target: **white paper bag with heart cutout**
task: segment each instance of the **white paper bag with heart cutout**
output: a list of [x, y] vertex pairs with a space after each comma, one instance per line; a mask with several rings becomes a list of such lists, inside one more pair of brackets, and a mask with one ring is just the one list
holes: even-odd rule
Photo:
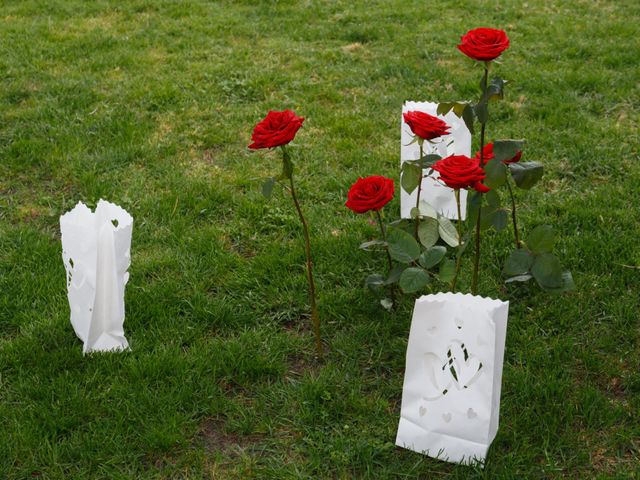
[[[452, 110], [445, 115], [437, 115], [437, 103], [408, 101], [403, 104], [402, 113], [410, 111], [420, 111], [437, 117], [446, 122], [450, 127], [449, 134], [431, 142], [425, 141], [423, 145], [423, 154], [437, 154], [443, 158], [450, 155], [463, 155], [470, 156], [471, 148], [471, 135], [462, 118], [458, 118]], [[421, 200], [434, 207], [438, 213], [450, 219], [458, 220], [457, 206], [453, 190], [437, 181], [438, 173], [434, 172], [422, 180]], [[408, 160], [418, 160], [420, 156], [419, 146], [417, 142], [412, 143], [413, 134], [402, 116], [401, 125], [401, 164]], [[400, 201], [401, 205], [401, 218], [411, 218], [411, 209], [416, 206], [417, 189], [410, 194], [401, 189]], [[462, 219], [466, 219], [467, 190], [462, 189], [460, 193]]]
[[68, 299], [71, 311], [71, 322], [76, 334], [84, 343], [83, 352], [120, 350], [128, 348], [128, 343], [124, 335], [123, 325], [125, 316], [124, 301], [125, 287], [129, 277], [127, 270], [130, 264], [130, 249], [132, 234], [133, 218], [123, 208], [100, 199], [94, 213], [80, 201], [74, 209], [60, 217], [60, 224], [62, 236], [62, 255], [67, 277]]
[[400, 419], [396, 441], [396, 445], [446, 461], [465, 464], [484, 463], [488, 449], [497, 432], [500, 402], [502, 371], [508, 314], [508, 302], [458, 293], [440, 293], [423, 296], [416, 300], [408, 342]]

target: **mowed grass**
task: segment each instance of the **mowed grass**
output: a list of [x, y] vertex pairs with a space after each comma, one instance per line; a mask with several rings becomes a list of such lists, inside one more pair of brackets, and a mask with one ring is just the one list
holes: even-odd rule
[[[640, 277], [639, 48], [637, 37], [638, 2], [576, 0], [389, 2], [316, 1], [294, 2], [79, 1], [6, 1], [0, 7], [0, 473], [1, 479], [315, 478], [503, 478], [635, 478], [640, 475]], [[519, 199], [523, 230], [549, 222], [561, 233], [557, 252], [574, 276], [578, 289], [568, 296], [549, 296], [533, 286], [502, 286], [499, 268], [511, 247], [510, 231], [487, 235], [480, 292], [511, 302], [503, 381], [500, 428], [484, 470], [446, 464], [394, 447], [412, 302], [408, 297], [395, 313], [385, 313], [362, 285], [365, 274], [385, 268], [384, 258], [357, 249], [360, 241], [376, 237], [375, 225], [343, 208], [347, 189], [358, 176], [382, 174], [398, 179], [400, 110], [403, 100], [450, 100], [475, 98], [481, 71], [454, 48], [461, 34], [479, 25], [505, 28], [513, 42], [497, 72], [510, 81], [505, 101], [495, 105], [488, 138], [527, 138], [525, 158], [545, 163], [544, 181]], [[135, 220], [125, 327], [131, 352], [84, 356], [70, 324], [57, 218], [81, 200], [92, 206], [102, 197], [125, 207]], [[328, 353], [322, 363], [313, 361], [300, 228], [289, 198], [281, 190], [267, 203], [260, 194], [261, 179], [280, 170], [278, 155], [247, 151], [252, 126], [270, 109], [290, 108], [307, 118], [297, 137], [297, 177], [302, 205], [311, 222], [323, 333]], [[400, 207], [396, 199], [386, 211], [392, 219]]]

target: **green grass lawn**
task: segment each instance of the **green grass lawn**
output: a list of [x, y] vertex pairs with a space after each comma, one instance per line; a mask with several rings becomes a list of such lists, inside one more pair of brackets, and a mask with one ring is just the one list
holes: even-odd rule
[[[631, 0], [442, 1], [438, 2], [268, 1], [191, 2], [174, 0], [82, 1], [5, 0], [0, 7], [0, 479], [401, 478], [640, 478], [640, 233], [639, 85], [638, 3]], [[475, 99], [481, 72], [455, 48], [461, 34], [479, 25], [506, 29], [512, 41], [497, 72], [510, 81], [505, 100], [494, 107], [488, 138], [527, 138], [525, 159], [544, 162], [546, 177], [532, 192], [518, 195], [524, 234], [540, 223], [554, 224], [561, 235], [557, 252], [574, 275], [576, 292], [552, 297], [533, 286], [502, 286], [499, 269], [512, 244], [509, 228], [486, 243], [480, 292], [511, 302], [503, 382], [500, 428], [484, 470], [443, 463], [394, 447], [412, 302], [408, 296], [396, 312], [386, 313], [363, 287], [364, 275], [384, 268], [386, 258], [357, 250], [360, 241], [376, 237], [376, 227], [343, 207], [348, 187], [359, 176], [378, 174], [399, 178], [399, 113], [403, 100]], [[125, 327], [131, 352], [85, 356], [69, 322], [58, 220], [81, 199], [93, 207], [101, 197], [124, 206], [135, 219]], [[247, 151], [252, 127], [270, 109], [291, 108], [307, 119], [296, 140], [302, 157], [296, 173], [301, 200], [312, 225], [320, 306], [328, 354], [320, 365], [313, 360], [300, 225], [289, 199], [279, 190], [268, 203], [260, 195], [261, 180], [280, 169], [278, 155]], [[387, 211], [396, 217], [397, 198]]]

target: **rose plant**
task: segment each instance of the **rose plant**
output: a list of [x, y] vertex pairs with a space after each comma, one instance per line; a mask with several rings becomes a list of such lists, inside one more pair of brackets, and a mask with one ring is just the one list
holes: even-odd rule
[[[490, 104], [503, 98], [506, 81], [497, 76], [489, 79], [489, 71], [510, 44], [507, 34], [502, 30], [478, 27], [462, 36], [458, 49], [464, 54], [481, 65], [483, 69], [479, 98], [476, 102], [460, 101], [438, 103], [437, 116], [417, 111], [404, 112], [403, 117], [420, 147], [420, 156], [418, 160], [404, 162], [401, 171], [401, 188], [410, 193], [418, 189], [417, 202], [411, 213], [412, 220], [399, 220], [392, 222], [385, 228], [380, 213], [376, 210], [377, 217], [383, 240], [371, 240], [360, 245], [365, 250], [386, 249], [389, 266], [388, 275], [372, 274], [367, 279], [367, 285], [373, 289], [398, 283], [404, 293], [420, 292], [432, 279], [450, 283], [449, 289], [456, 290], [462, 257], [472, 237], [476, 240], [470, 291], [477, 295], [482, 235], [483, 229], [492, 228], [499, 232], [507, 227], [509, 212], [513, 226], [515, 250], [507, 257], [503, 270], [507, 283], [528, 281], [533, 278], [546, 291], [563, 292], [574, 288], [571, 273], [563, 270], [557, 257], [552, 253], [555, 237], [554, 229], [545, 225], [533, 229], [524, 242], [521, 238], [517, 218], [515, 188], [530, 190], [543, 175], [543, 164], [533, 161], [522, 161], [524, 140], [502, 140], [486, 141]], [[476, 134], [475, 123], [479, 123], [479, 149], [472, 158], [462, 155], [454, 155], [444, 158], [437, 155], [424, 155], [423, 145], [425, 141], [433, 143], [440, 141], [449, 133], [450, 128], [442, 117], [451, 111], [463, 121], [471, 133]], [[435, 173], [439, 174], [436, 180], [454, 190], [458, 213], [456, 225], [436, 212], [420, 198], [422, 179]], [[468, 190], [466, 223], [461, 218], [460, 193], [462, 189]], [[510, 198], [510, 207], [503, 207], [500, 192], [505, 188]], [[384, 298], [381, 303], [389, 309], [393, 299]], [[453, 258], [449, 258], [447, 247], [457, 248]], [[350, 209], [354, 204], [348, 201]]]
[[[558, 259], [549, 251], [555, 237], [552, 227], [537, 228], [532, 231], [533, 241], [523, 242], [520, 237], [517, 219], [516, 200], [514, 186], [528, 191], [542, 178], [543, 164], [533, 161], [521, 162], [524, 140], [496, 140], [490, 143], [486, 143], [486, 129], [489, 118], [490, 103], [503, 99], [506, 81], [497, 75], [489, 80], [489, 72], [496, 60], [509, 46], [509, 39], [504, 31], [490, 28], [476, 28], [462, 36], [458, 49], [468, 57], [480, 63], [484, 69], [480, 85], [480, 96], [477, 102], [454, 102], [440, 103], [437, 112], [443, 115], [452, 110], [459, 117], [463, 118], [469, 130], [473, 133], [476, 120], [480, 125], [480, 146], [475, 156], [486, 173], [484, 183], [488, 190], [476, 192], [468, 197], [469, 222], [475, 224], [475, 255], [471, 291], [477, 293], [481, 238], [482, 229], [490, 227], [501, 230], [506, 227], [509, 209], [511, 214], [516, 251], [509, 255], [503, 269], [507, 282], [524, 281], [534, 278], [542, 289], [559, 292], [574, 288], [571, 273], [563, 270]], [[507, 191], [511, 202], [510, 209], [502, 208], [499, 190], [504, 187]], [[544, 236], [544, 252], [540, 250], [539, 237]]]
[[446, 258], [447, 249], [443, 244], [458, 245], [459, 239], [452, 223], [423, 202], [420, 206], [423, 220], [418, 231], [418, 239], [413, 237], [414, 226], [409, 220], [401, 220], [395, 221], [388, 225], [384, 224], [381, 212], [382, 208], [392, 200], [394, 192], [393, 180], [380, 176], [372, 176], [358, 179], [350, 188], [345, 205], [354, 212], [360, 214], [372, 212], [375, 217], [381, 233], [381, 239], [375, 239], [364, 242], [359, 247], [364, 250], [385, 250], [389, 270], [384, 274], [375, 273], [368, 276], [366, 280], [367, 287], [374, 291], [387, 287], [390, 295], [379, 300], [383, 307], [389, 310], [396, 304], [397, 285], [405, 293], [417, 292], [432, 280], [448, 283], [454, 277], [455, 267], [453, 260]]
[[297, 116], [292, 110], [269, 111], [265, 118], [255, 126], [251, 137], [252, 141], [248, 148], [255, 150], [260, 149], [270, 149], [279, 147], [282, 154], [282, 173], [277, 177], [270, 177], [263, 185], [262, 191], [265, 197], [270, 197], [276, 183], [282, 184], [285, 189], [289, 191], [295, 208], [302, 226], [305, 247], [307, 280], [309, 287], [309, 295], [311, 314], [311, 320], [315, 338], [316, 352], [318, 356], [323, 356], [323, 349], [320, 330], [321, 324], [317, 309], [316, 293], [313, 272], [313, 265], [311, 253], [311, 245], [308, 224], [303, 214], [297, 195], [293, 178], [294, 167], [291, 152], [286, 146], [294, 139], [305, 118]]

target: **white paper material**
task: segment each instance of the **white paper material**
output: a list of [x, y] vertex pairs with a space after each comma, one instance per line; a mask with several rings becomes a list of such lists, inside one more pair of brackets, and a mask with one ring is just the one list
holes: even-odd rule
[[[424, 154], [439, 154], [442, 158], [452, 155], [463, 155], [470, 156], [471, 150], [471, 135], [463, 120], [458, 118], [452, 110], [445, 115], [437, 115], [437, 103], [408, 101], [403, 104], [402, 112], [419, 111], [435, 116], [446, 122], [450, 127], [450, 134], [434, 140], [435, 145], [427, 141], [423, 143]], [[450, 219], [458, 219], [457, 207], [453, 190], [435, 180], [439, 177], [437, 172], [433, 172], [429, 177], [423, 179], [421, 195], [421, 199], [435, 208], [438, 213]], [[414, 136], [409, 126], [405, 122], [401, 114], [401, 164], [407, 160], [418, 160], [420, 156], [419, 146], [417, 142], [411, 143]], [[416, 206], [417, 188], [411, 195], [401, 189], [400, 201], [402, 218], [411, 218], [410, 213], [412, 208]], [[466, 218], [466, 207], [467, 191], [463, 189], [460, 193], [462, 221]]]
[[458, 293], [439, 293], [420, 297], [415, 303], [407, 351], [400, 420], [396, 441], [396, 445], [446, 461], [465, 464], [484, 463], [488, 449], [497, 432], [500, 402], [502, 371], [509, 302]]
[[83, 352], [120, 350], [128, 348], [128, 343], [124, 335], [123, 325], [125, 316], [124, 301], [125, 286], [129, 277], [127, 270], [130, 264], [130, 249], [132, 234], [133, 218], [123, 208], [100, 199], [94, 213], [80, 201], [74, 209], [60, 217], [60, 224], [62, 236], [62, 254], [67, 276], [67, 287], [71, 316], [71, 322], [76, 334], [84, 343]]

